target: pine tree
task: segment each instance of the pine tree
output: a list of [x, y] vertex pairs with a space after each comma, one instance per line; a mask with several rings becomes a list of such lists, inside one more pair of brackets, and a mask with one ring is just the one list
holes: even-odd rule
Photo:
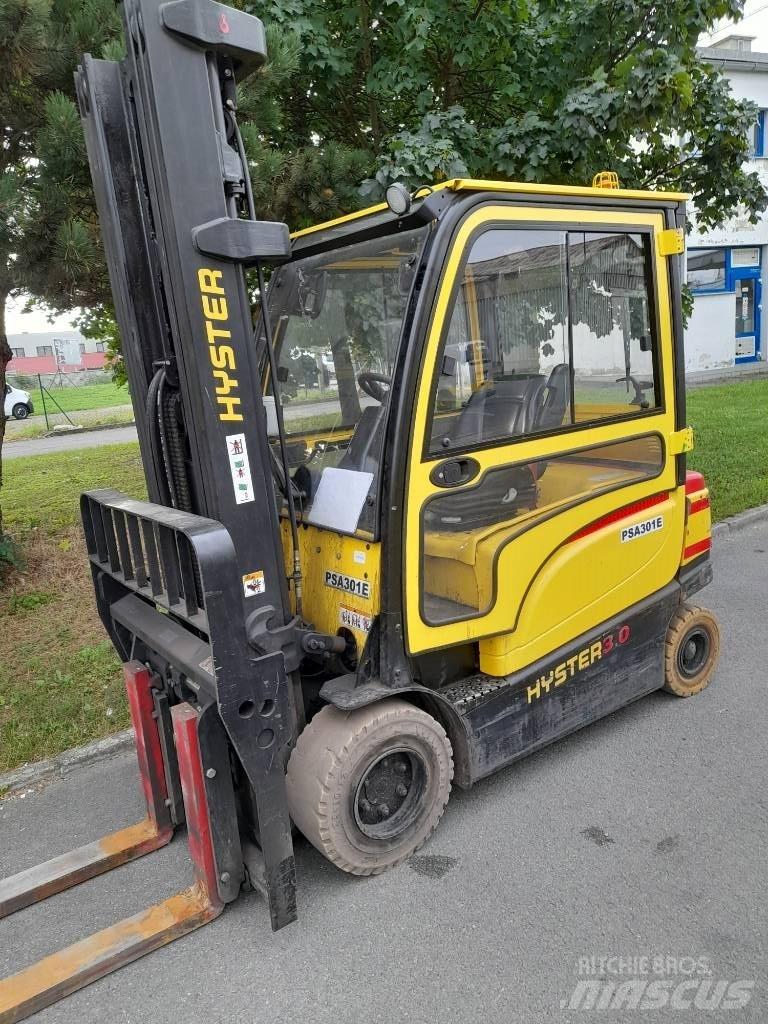
[[[80, 269], [90, 267], [95, 277], [104, 277], [80, 128], [73, 102], [73, 74], [80, 54], [86, 49], [99, 54], [108, 40], [114, 39], [118, 31], [117, 13], [109, 0], [0, 0], [0, 122], [4, 139], [0, 152], [0, 396], [4, 395], [6, 368], [11, 356], [4, 319], [9, 298], [20, 291], [30, 291], [44, 299], [55, 291], [60, 305], [77, 302], [79, 295], [62, 268], [76, 263]], [[5, 428], [4, 409], [0, 408], [0, 455]], [[0, 508], [0, 540], [2, 535], [2, 512]]]

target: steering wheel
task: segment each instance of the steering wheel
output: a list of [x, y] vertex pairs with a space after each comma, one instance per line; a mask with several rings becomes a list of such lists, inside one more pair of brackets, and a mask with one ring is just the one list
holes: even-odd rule
[[617, 379], [616, 383], [626, 382], [631, 383], [634, 390], [634, 394], [629, 403], [631, 405], [636, 405], [643, 409], [648, 409], [650, 405], [643, 392], [651, 389], [655, 386], [653, 381], [640, 381], [630, 373], [625, 376]]
[[358, 384], [363, 391], [370, 397], [382, 404], [385, 400], [391, 386], [391, 378], [385, 375], [373, 372], [363, 371], [356, 378]]

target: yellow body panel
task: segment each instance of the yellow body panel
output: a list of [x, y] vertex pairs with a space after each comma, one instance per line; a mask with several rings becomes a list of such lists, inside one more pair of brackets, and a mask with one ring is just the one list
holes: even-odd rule
[[[334, 635], [343, 627], [351, 630], [361, 653], [368, 632], [359, 628], [348, 617], [346, 622], [342, 621], [342, 609], [373, 619], [380, 607], [380, 544], [363, 538], [343, 535], [310, 525], [299, 527], [299, 536], [303, 573], [303, 609], [305, 617], [312, 622], [315, 629]], [[368, 583], [371, 591], [369, 599], [326, 585], [326, 570]], [[281, 520], [283, 548], [286, 566], [292, 564], [290, 532], [287, 520]]]
[[[604, 424], [547, 437], [532, 437], [471, 454], [481, 467], [478, 479], [488, 470], [516, 463], [536, 462], [578, 449], [656, 432], [663, 437], [667, 453], [661, 476], [611, 491], [555, 514], [540, 507], [501, 527], [473, 534], [427, 535], [423, 542], [430, 593], [441, 587], [450, 599], [488, 610], [457, 621], [432, 626], [424, 620], [421, 607], [422, 508], [441, 491], [428, 478], [438, 459], [422, 460], [421, 452], [429, 418], [432, 376], [457, 274], [471, 234], [484, 223], [569, 223], [651, 228], [656, 235], [665, 229], [663, 215], [656, 213], [498, 206], [485, 206], [468, 216], [458, 231], [438, 293], [424, 357], [425, 372], [414, 413], [412, 453], [407, 489], [404, 579], [408, 650], [414, 654], [474, 640], [479, 641], [481, 670], [497, 676], [507, 675], [570, 640], [669, 583], [679, 569], [685, 521], [685, 494], [676, 485], [674, 460], [669, 456], [669, 441], [674, 433], [673, 353], [667, 260], [655, 247], [660, 357], [663, 369], [662, 410], [639, 419]], [[665, 529], [620, 546], [620, 531], [615, 525], [569, 545], [567, 539], [604, 515], [662, 491], [670, 495], [658, 512], [664, 519]], [[605, 195], [604, 190], [460, 181], [446, 187], [563, 195]], [[540, 483], [539, 504], [545, 504], [558, 483], [551, 466]], [[649, 512], [640, 512], [621, 526], [648, 518]], [[659, 194], [623, 193], [628, 196], [659, 199]]]
[[[665, 586], [674, 576], [679, 565], [684, 526], [684, 493], [681, 489], [672, 491], [666, 501], [653, 509], [653, 515], [662, 515], [668, 525], [660, 534], [652, 533], [629, 544], [622, 544], [620, 538], [623, 529], [649, 518], [650, 512], [643, 511], [569, 544], [561, 539], [564, 532], [559, 517], [539, 528], [539, 537], [526, 554], [525, 564], [533, 581], [523, 603], [515, 631], [479, 642], [481, 669], [491, 675], [505, 675], [522, 668]], [[499, 575], [524, 571], [515, 555], [514, 545], [509, 545], [500, 560]], [[617, 494], [611, 494], [597, 500], [610, 512], [617, 504]], [[621, 492], [621, 503], [630, 502], [631, 488]], [[542, 566], [536, 564], [544, 552], [551, 552]]]

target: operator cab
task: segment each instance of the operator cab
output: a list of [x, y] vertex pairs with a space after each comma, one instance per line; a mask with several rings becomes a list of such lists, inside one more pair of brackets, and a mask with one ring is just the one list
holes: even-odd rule
[[[674, 399], [663, 391], [662, 362], [672, 359], [669, 322], [658, 320], [654, 237], [666, 224], [645, 200], [634, 213], [586, 214], [567, 196], [521, 199], [449, 183], [443, 191], [441, 215], [431, 217], [427, 200], [402, 219], [378, 208], [294, 236], [294, 259], [274, 273], [266, 296], [278, 360], [276, 396], [282, 407], [307, 580], [305, 611], [312, 621], [333, 633], [350, 623], [359, 653], [380, 606], [381, 538], [392, 511], [409, 507], [399, 531], [410, 538], [398, 572], [413, 594], [407, 606], [407, 635], [427, 647], [468, 634], [482, 641], [471, 657], [480, 664], [484, 635], [500, 615], [499, 561], [521, 545], [535, 552], [545, 523], [579, 521], [570, 511], [576, 505], [589, 515], [591, 498], [654, 480], [667, 464], [657, 428], [674, 426]], [[406, 471], [412, 478], [407, 494], [392, 493], [382, 501], [384, 440], [409, 433]], [[269, 434], [277, 462], [278, 436], [273, 384], [266, 370], [264, 390]], [[286, 565], [290, 565], [285, 495], [277, 494], [282, 506]], [[326, 589], [329, 575], [346, 594], [333, 598]], [[514, 604], [503, 624], [512, 633], [516, 621]], [[418, 302], [425, 292], [430, 306], [418, 317]], [[447, 209], [452, 203], [455, 223], [449, 235]]]

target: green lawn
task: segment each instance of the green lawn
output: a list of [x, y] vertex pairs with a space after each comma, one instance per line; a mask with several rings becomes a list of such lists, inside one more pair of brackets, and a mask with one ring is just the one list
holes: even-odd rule
[[[90, 410], [130, 404], [131, 400], [128, 390], [125, 386], [119, 387], [112, 383], [105, 383], [77, 386], [62, 386], [46, 387], [60, 407], [66, 412]], [[43, 403], [40, 389], [36, 387], [29, 391], [36, 415], [43, 415]], [[49, 414], [56, 414], [58, 410], [46, 393], [46, 406]]]
[[23, 568], [0, 581], [0, 772], [109, 734], [130, 724], [118, 659], [96, 613], [90, 571], [79, 524], [79, 494], [83, 490], [112, 485], [138, 498], [146, 495], [137, 443], [10, 460], [4, 466], [4, 486], [1, 495], [7, 530], [18, 543], [24, 560]]
[[144, 496], [146, 491], [137, 442], [8, 460], [3, 467], [4, 484], [0, 493], [6, 527], [12, 534], [41, 526], [47, 533], [54, 533], [79, 523], [79, 496], [82, 491], [102, 487], [114, 487], [136, 497]]
[[711, 492], [713, 519], [719, 520], [745, 510], [768, 502], [768, 379], [693, 389], [688, 394], [688, 421], [695, 433], [695, 447], [688, 459], [689, 468], [696, 469], [704, 474]]

